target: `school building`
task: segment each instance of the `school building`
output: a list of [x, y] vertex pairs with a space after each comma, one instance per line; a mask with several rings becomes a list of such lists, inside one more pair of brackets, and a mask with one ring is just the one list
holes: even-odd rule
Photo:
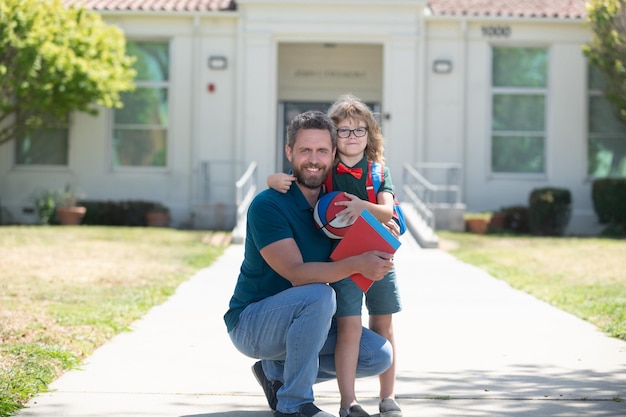
[[236, 217], [236, 182], [250, 165], [256, 163], [255, 177], [260, 191], [268, 174], [286, 169], [284, 154], [285, 125], [293, 115], [308, 109], [324, 109], [342, 93], [352, 93], [371, 105], [378, 114], [386, 140], [385, 156], [401, 201], [409, 201], [404, 191], [416, 172], [435, 184], [452, 185], [443, 202], [470, 212], [494, 211], [506, 206], [527, 205], [530, 190], [546, 187], [568, 188], [574, 197], [568, 234], [592, 234], [600, 230], [591, 200], [591, 183], [595, 177], [626, 176], [626, 132], [614, 119], [607, 101], [602, 97], [601, 82], [590, 69], [581, 47], [592, 39], [583, 0], [236, 0], [65, 0], [82, 4], [125, 32], [129, 51], [138, 57], [136, 91], [125, 96], [125, 107], [120, 110], [102, 109], [98, 115], [72, 114], [68, 127], [46, 143], [46, 151], [19, 148], [13, 141], [0, 147], [0, 204], [17, 223], [36, 223], [32, 195], [43, 189], [62, 189], [67, 183], [89, 200], [148, 200], [161, 202], [170, 208], [174, 227], [209, 228], [233, 228]]

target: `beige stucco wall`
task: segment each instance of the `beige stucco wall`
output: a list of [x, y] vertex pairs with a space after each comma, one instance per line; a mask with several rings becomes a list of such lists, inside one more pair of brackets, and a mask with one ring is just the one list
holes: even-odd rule
[[[11, 211], [16, 221], [29, 223], [36, 222], [36, 216], [24, 213], [24, 208], [32, 206], [32, 194], [43, 189], [61, 189], [68, 183], [90, 200], [143, 200], [160, 201], [172, 210], [173, 226], [189, 226], [192, 222], [194, 205], [206, 198], [200, 165], [206, 160], [229, 161], [218, 168], [226, 175], [211, 191], [211, 197], [221, 201], [234, 201], [233, 179], [243, 171], [233, 168], [235, 124], [236, 37], [238, 23], [232, 18], [219, 18], [203, 16], [105, 15], [107, 21], [120, 27], [130, 40], [170, 40], [170, 65], [168, 163], [165, 169], [112, 168], [111, 155], [112, 110], [102, 109], [97, 117], [79, 113], [73, 115], [70, 130], [69, 166], [60, 168], [36, 167], [11, 167], [13, 145], [0, 147], [1, 168], [0, 193], [3, 205]], [[228, 68], [224, 70], [213, 70], [208, 67], [208, 58], [213, 55], [227, 56]], [[211, 82], [214, 86], [213, 93], [207, 88]], [[223, 180], [229, 184], [222, 187]]]
[[[436, 74], [427, 70], [426, 83], [427, 105], [425, 109], [426, 136], [423, 161], [436, 162], [458, 162], [464, 167], [463, 197], [469, 211], [492, 211], [507, 206], [528, 204], [528, 196], [532, 189], [550, 186], [569, 188], [574, 200], [569, 233], [592, 233], [598, 229], [592, 206], [590, 184], [587, 177], [586, 134], [587, 130], [586, 63], [580, 46], [589, 39], [589, 31], [582, 22], [533, 22], [523, 23], [513, 20], [449, 20], [437, 19], [428, 22], [427, 67], [436, 59], [448, 59], [454, 64], [451, 74]], [[491, 45], [547, 47], [549, 56], [546, 127], [546, 174], [534, 176], [490, 173], [491, 75]], [[495, 26], [510, 28], [510, 36], [505, 38], [486, 38], [481, 31], [483, 26]]]
[[[96, 117], [80, 114], [74, 115], [70, 135], [70, 163], [68, 168], [13, 168], [10, 145], [0, 146], [0, 204], [12, 210], [21, 222], [35, 222], [34, 216], [21, 212], [36, 189], [61, 187], [70, 182], [90, 199], [144, 199], [161, 201], [173, 210], [174, 226], [210, 227], [222, 221], [234, 221], [234, 183], [251, 161], [257, 161], [260, 190], [264, 188], [266, 176], [277, 170], [279, 157], [278, 103], [283, 100], [306, 101], [332, 100], [342, 93], [355, 92], [363, 99], [381, 104], [383, 131], [387, 139], [386, 157], [398, 190], [402, 185], [402, 168], [405, 163], [422, 162], [458, 163], [463, 166], [463, 199], [470, 211], [494, 210], [507, 205], [526, 204], [529, 192], [536, 187], [559, 186], [570, 188], [575, 199], [571, 233], [594, 230], [595, 225], [586, 170], [586, 63], [580, 48], [590, 35], [582, 22], [504, 19], [438, 18], [423, 15], [423, 2], [406, 0], [388, 1], [280, 1], [240, 0], [237, 13], [104, 14], [106, 20], [121, 27], [130, 39], [170, 39], [171, 45], [170, 138], [167, 170], [114, 170], [109, 163], [111, 110], [104, 110]], [[546, 174], [534, 177], [490, 174], [490, 45], [544, 46], [549, 49], [548, 113]], [[510, 37], [485, 38], [481, 27], [492, 25], [509, 27]], [[450, 74], [435, 74], [432, 69], [433, 61], [444, 58], [453, 64]], [[225, 56], [228, 68], [218, 70], [208, 68], [209, 56]], [[340, 72], [357, 71], [361, 66], [364, 73], [342, 82]], [[211, 162], [210, 183], [206, 183], [202, 163]], [[336, 76], [319, 76], [326, 71]]]

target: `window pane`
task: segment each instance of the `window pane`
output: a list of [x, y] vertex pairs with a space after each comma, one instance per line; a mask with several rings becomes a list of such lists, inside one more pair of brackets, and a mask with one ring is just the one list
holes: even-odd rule
[[600, 133], [626, 136], [626, 125], [619, 121], [615, 113], [615, 108], [604, 96], [591, 96], [589, 99], [589, 132], [596, 134]]
[[36, 129], [22, 139], [16, 139], [15, 155], [16, 165], [58, 165], [63, 166], [68, 164], [68, 128], [56, 128], [54, 129]]
[[597, 68], [593, 66], [589, 66], [589, 79], [588, 81], [590, 90], [591, 89], [604, 90], [606, 87], [606, 80], [604, 76]]
[[595, 67], [590, 65], [588, 69], [588, 89], [595, 91], [589, 93], [588, 150], [588, 175], [598, 178], [609, 177], [626, 177], [626, 125], [618, 119], [615, 106], [606, 99], [603, 95], [599, 95], [598, 91], [602, 92], [606, 87], [606, 80], [603, 74]]
[[589, 165], [589, 174], [595, 177], [626, 177], [626, 140], [623, 138], [590, 138], [589, 143], [588, 157]]
[[169, 42], [133, 42], [127, 43], [129, 53], [137, 57], [135, 68], [138, 73], [136, 79], [136, 87], [134, 91], [122, 94], [121, 99], [124, 104], [123, 108], [114, 110], [113, 155], [113, 166], [118, 167], [124, 166], [149, 167], [165, 167], [167, 163], [167, 143], [169, 120], [168, 95], [169, 91]]
[[166, 42], [137, 42], [129, 41], [127, 44], [127, 54], [137, 57], [134, 68], [137, 72], [136, 80], [141, 81], [165, 81], [169, 80], [169, 44]]
[[162, 167], [166, 166], [167, 144], [167, 131], [164, 129], [153, 129], [149, 130], [143, 129], [115, 129], [114, 136], [113, 162], [114, 166], [131, 166], [154, 167]]
[[545, 125], [545, 97], [542, 95], [516, 95], [494, 94], [492, 101], [493, 114], [492, 117], [492, 130], [497, 131], [544, 131]]
[[498, 87], [545, 87], [547, 84], [547, 50], [542, 48], [493, 48], [493, 86]]
[[168, 126], [169, 122], [168, 117], [168, 104], [167, 89], [163, 88], [150, 88], [138, 87], [132, 92], [123, 93], [121, 97], [124, 104], [123, 108], [115, 110], [115, 121], [116, 125], [125, 124], [137, 124], [163, 126]]
[[502, 173], [543, 173], [545, 161], [544, 154], [544, 137], [516, 136], [492, 136], [492, 171]]

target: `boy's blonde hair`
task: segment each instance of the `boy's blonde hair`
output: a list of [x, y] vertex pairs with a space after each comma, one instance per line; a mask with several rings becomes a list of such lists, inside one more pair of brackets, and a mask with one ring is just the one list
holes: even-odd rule
[[384, 139], [379, 125], [374, 116], [373, 111], [363, 102], [351, 94], [341, 95], [331, 106], [327, 113], [336, 125], [340, 122], [346, 119], [352, 119], [358, 121], [362, 121], [366, 123], [368, 134], [368, 139], [365, 151], [368, 160], [380, 163], [384, 163]]

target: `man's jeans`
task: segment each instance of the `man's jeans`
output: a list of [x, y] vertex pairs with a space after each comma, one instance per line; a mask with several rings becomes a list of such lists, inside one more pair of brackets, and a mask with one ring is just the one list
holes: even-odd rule
[[[331, 287], [325, 284], [309, 284], [288, 289], [280, 293], [250, 305], [242, 312], [238, 322], [229, 335], [236, 348], [246, 356], [263, 359], [263, 369], [269, 381], [280, 381], [284, 384], [277, 393], [278, 403], [277, 409], [284, 413], [297, 413], [302, 405], [314, 402], [313, 383], [336, 378], [334, 351], [336, 342], [336, 323], [332, 320], [336, 307], [335, 294]], [[365, 327], [361, 336], [359, 356], [357, 367], [357, 377], [377, 375], [385, 371], [392, 363], [392, 346], [387, 340]]]

